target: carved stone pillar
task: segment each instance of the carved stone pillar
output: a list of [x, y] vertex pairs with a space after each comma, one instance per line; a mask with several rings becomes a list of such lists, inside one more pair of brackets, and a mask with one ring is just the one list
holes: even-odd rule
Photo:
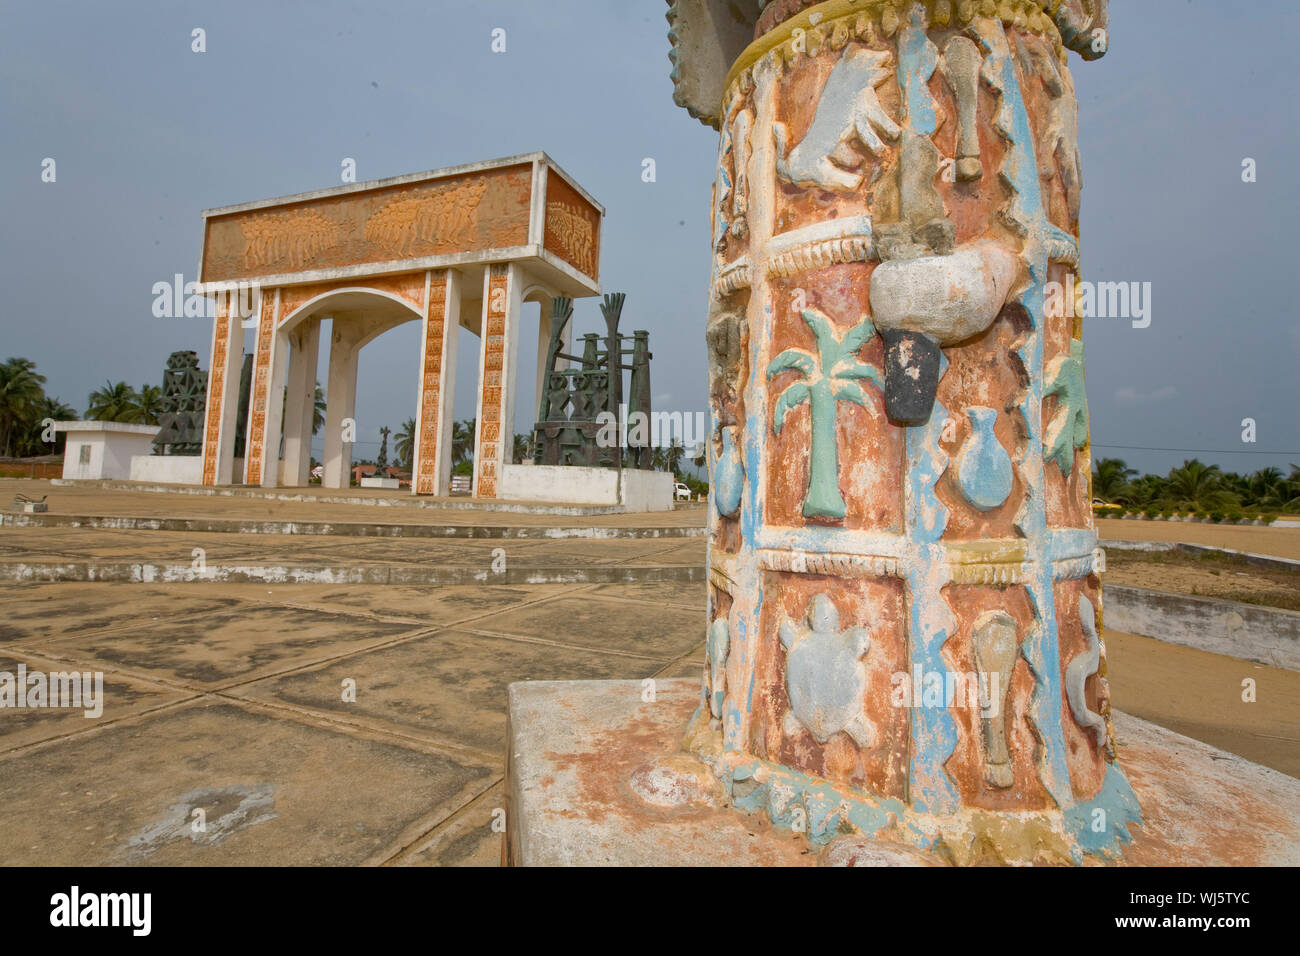
[[1066, 44], [1092, 59], [1106, 48], [1104, 5], [1088, 0], [888, 0], [756, 3], [753, 37], [718, 84], [691, 71], [729, 42], [703, 0], [681, 1], [671, 10], [679, 102], [721, 132], [712, 214], [714, 258], [707, 327], [712, 420], [708, 659], [701, 704], [686, 742], [714, 768], [738, 806], [804, 832], [819, 846], [845, 831], [912, 843], [960, 862], [1074, 861], [1119, 850], [1140, 810], [1114, 754], [1100, 625], [1080, 323], [1049, 308], [1049, 284], [1071, 282], [1076, 271], [1079, 179], [1075, 101]]

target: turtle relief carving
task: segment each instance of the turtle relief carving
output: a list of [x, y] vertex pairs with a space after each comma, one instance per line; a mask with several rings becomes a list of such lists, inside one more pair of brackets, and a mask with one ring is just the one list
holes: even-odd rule
[[821, 593], [812, 598], [805, 625], [787, 619], [780, 624], [779, 636], [786, 653], [786, 687], [790, 705], [783, 724], [786, 736], [796, 736], [806, 728], [821, 745], [841, 731], [846, 732], [862, 750], [870, 748], [876, 740], [876, 728], [867, 718], [863, 710], [867, 685], [866, 665], [863, 661], [871, 642], [866, 628], [858, 626], [840, 631], [838, 612], [830, 598]]

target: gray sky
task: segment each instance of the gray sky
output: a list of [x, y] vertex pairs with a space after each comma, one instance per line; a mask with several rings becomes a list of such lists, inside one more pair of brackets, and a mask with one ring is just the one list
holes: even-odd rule
[[[708, 206], [717, 136], [672, 104], [663, 0], [260, 2], [168, 2], [4, 4], [0, 49], [0, 277], [7, 295], [0, 313], [0, 356], [25, 355], [49, 378], [47, 389], [82, 412], [89, 392], [107, 379], [159, 384], [168, 353], [192, 347], [207, 366], [211, 329], [207, 319], [154, 319], [152, 285], [179, 272], [194, 279], [204, 208], [339, 185], [341, 160], [354, 157], [359, 181], [544, 149], [606, 206], [601, 273], [605, 290], [628, 292], [623, 326], [651, 330], [653, 396], [659, 410], [703, 411], [706, 401], [704, 323], [708, 274]], [[1151, 325], [1139, 330], [1122, 318], [1084, 322], [1094, 451], [1160, 473], [1192, 456], [1238, 471], [1300, 463], [1299, 321], [1285, 283], [1296, 274], [1294, 221], [1300, 206], [1294, 39], [1300, 35], [1300, 6], [1286, 0], [1250, 3], [1249, 17], [1210, 0], [1112, 0], [1111, 51], [1096, 64], [1071, 59], [1079, 100], [1084, 179], [1082, 237], [1084, 280], [1151, 282]], [[415, 409], [419, 325], [411, 322], [383, 336], [361, 353], [356, 457], [373, 457], [379, 425], [399, 426]], [[473, 416], [476, 337], [464, 335], [455, 416]], [[576, 304], [577, 332], [601, 327], [595, 298]], [[520, 379], [518, 431], [531, 419], [532, 373]], [[207, 30], [207, 53], [190, 51], [194, 27]], [[1257, 443], [1241, 443], [1243, 418], [1257, 422]], [[505, 54], [489, 49], [495, 27], [507, 30]], [[1240, 179], [1245, 156], [1257, 161], [1257, 183]], [[656, 160], [657, 182], [640, 180], [644, 157]], [[57, 182], [40, 181], [45, 157], [57, 162]], [[522, 343], [522, 366], [534, 365], [533, 339]]]

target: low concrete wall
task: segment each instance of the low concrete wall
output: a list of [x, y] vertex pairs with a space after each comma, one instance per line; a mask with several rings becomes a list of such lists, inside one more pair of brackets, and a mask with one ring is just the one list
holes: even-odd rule
[[623, 504], [629, 512], [669, 511], [674, 508], [674, 475], [669, 472], [624, 469], [623, 474]]
[[197, 485], [202, 483], [202, 456], [158, 455], [137, 455], [132, 457], [130, 468], [130, 480], [168, 484], [188, 484]]
[[1105, 627], [1211, 652], [1300, 671], [1300, 613], [1223, 600], [1190, 596], [1110, 584], [1104, 586]]
[[498, 491], [501, 498], [509, 500], [605, 505], [621, 505], [627, 512], [667, 511], [673, 508], [673, 477], [670, 473], [625, 469], [620, 473], [617, 469], [572, 466], [528, 465], [505, 465]]

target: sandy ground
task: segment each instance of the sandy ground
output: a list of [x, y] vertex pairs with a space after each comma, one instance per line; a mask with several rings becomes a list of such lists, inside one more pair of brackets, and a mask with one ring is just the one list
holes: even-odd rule
[[1300, 572], [1277, 572], [1224, 562], [1199, 561], [1193, 555], [1162, 556], [1163, 560], [1157, 561], [1135, 553], [1124, 553], [1112, 548], [1107, 555], [1107, 569], [1103, 577], [1103, 584], [1115, 584], [1192, 595], [1239, 601], [1292, 610], [1300, 610]]
[[[1300, 673], [1197, 650], [1107, 629], [1105, 633], [1112, 704], [1117, 709], [1300, 778]], [[1243, 700], [1246, 680], [1254, 682], [1255, 701]]]
[[1139, 541], [1165, 541], [1190, 543], [1300, 560], [1300, 528], [1282, 528], [1136, 519], [1100, 519], [1096, 522], [1100, 538]]

